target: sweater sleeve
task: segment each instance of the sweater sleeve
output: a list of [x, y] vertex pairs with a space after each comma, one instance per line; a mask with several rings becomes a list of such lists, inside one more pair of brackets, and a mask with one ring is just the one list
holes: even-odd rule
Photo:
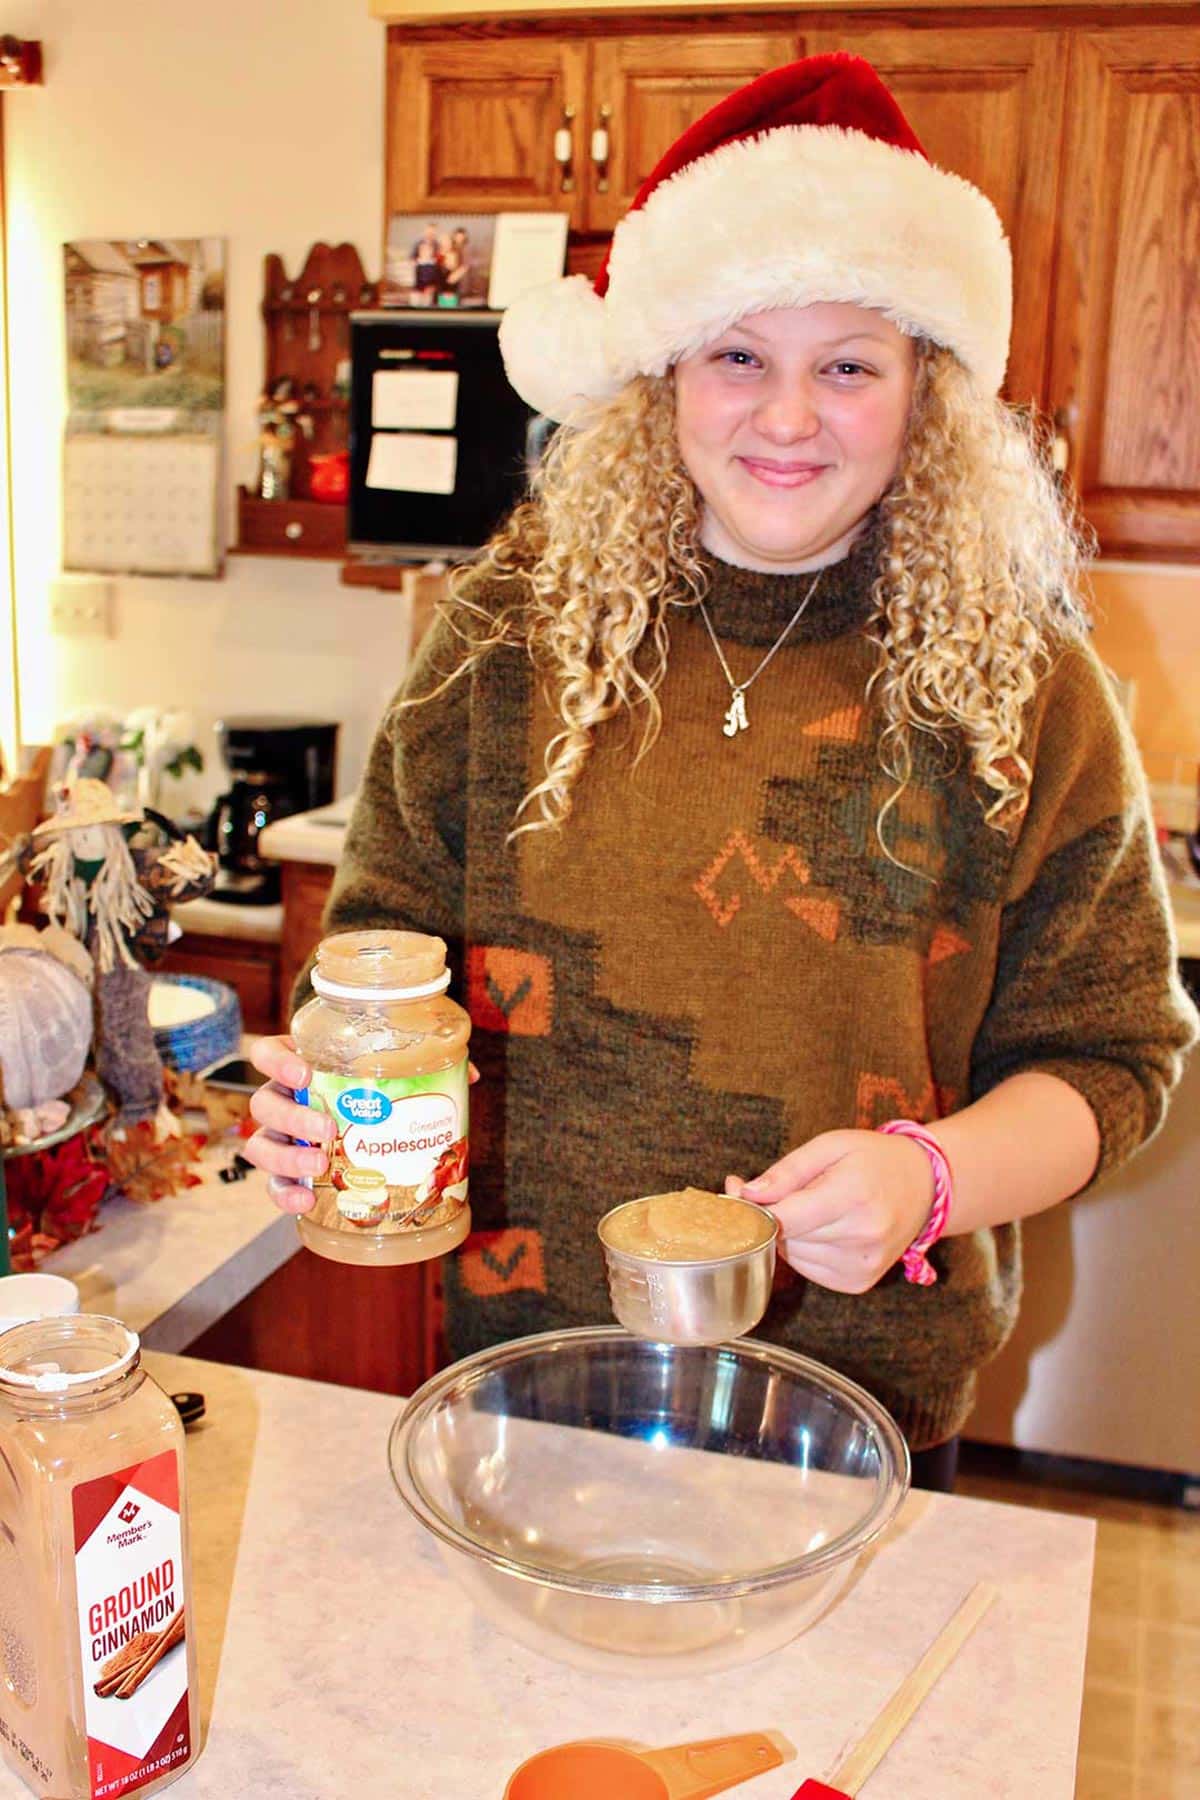
[[[452, 674], [462, 653], [462, 640], [439, 613], [424, 638], [405, 683], [389, 707], [375, 735], [323, 921], [326, 932], [366, 929], [409, 929], [438, 934], [447, 940], [452, 958], [458, 957], [463, 932], [466, 786], [470, 674], [462, 674], [438, 692], [439, 684]], [[310, 957], [292, 989], [292, 1011], [309, 996]]]
[[1102, 668], [1089, 648], [1065, 652], [1046, 683], [1031, 744], [1034, 780], [1002, 914], [995, 986], [972, 1053], [972, 1090], [975, 1098], [1017, 1072], [1036, 1069], [1063, 1079], [1083, 1093], [1097, 1120], [1102, 1148], [1093, 1180], [1119, 1166], [1159, 1127], [1185, 1053], [1196, 1039], [1197, 1017], [1179, 979], [1171, 911], [1137, 752]]

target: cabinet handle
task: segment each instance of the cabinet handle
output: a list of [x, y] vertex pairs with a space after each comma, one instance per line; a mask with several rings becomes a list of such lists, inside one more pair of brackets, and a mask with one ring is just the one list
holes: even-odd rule
[[591, 139], [591, 157], [596, 175], [595, 188], [598, 193], [608, 192], [608, 167], [611, 150], [611, 140], [609, 126], [613, 110], [611, 104], [605, 103], [599, 107], [599, 122], [593, 131]]
[[1054, 433], [1050, 448], [1050, 457], [1052, 469], [1058, 476], [1066, 478], [1070, 470], [1071, 456], [1071, 443], [1069, 433], [1073, 410], [1067, 406], [1060, 406], [1054, 411], [1053, 418]]
[[560, 192], [569, 193], [574, 191], [575, 182], [573, 170], [573, 136], [571, 128], [575, 117], [575, 108], [564, 105], [562, 112], [562, 122], [554, 134], [553, 147], [554, 159], [560, 170]]
[[302, 523], [295, 521], [290, 521], [285, 526], [284, 533], [286, 538], [291, 541], [299, 540], [302, 537], [304, 528]]

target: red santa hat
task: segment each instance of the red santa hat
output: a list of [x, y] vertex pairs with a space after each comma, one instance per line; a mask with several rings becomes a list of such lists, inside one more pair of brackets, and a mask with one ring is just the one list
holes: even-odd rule
[[610, 397], [638, 373], [660, 374], [752, 312], [838, 300], [879, 310], [905, 331], [951, 348], [989, 394], [1000, 389], [1007, 358], [1011, 316], [1011, 255], [992, 202], [968, 181], [931, 163], [884, 83], [864, 59], [842, 53], [811, 57], [768, 72], [722, 101], [684, 132], [647, 178], [621, 224], [594, 284], [578, 274], [529, 290], [512, 302], [500, 326], [500, 342], [509, 381], [532, 407], [559, 420], [581, 401]]

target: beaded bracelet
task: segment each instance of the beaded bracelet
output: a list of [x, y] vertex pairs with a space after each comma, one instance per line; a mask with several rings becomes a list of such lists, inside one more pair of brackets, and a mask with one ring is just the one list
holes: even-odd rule
[[930, 1212], [923, 1229], [903, 1253], [902, 1263], [905, 1280], [917, 1285], [928, 1286], [935, 1283], [939, 1277], [925, 1253], [944, 1233], [953, 1195], [953, 1178], [948, 1160], [942, 1147], [925, 1127], [911, 1120], [894, 1119], [877, 1128], [884, 1133], [905, 1136], [919, 1144], [929, 1158], [933, 1175], [934, 1193]]

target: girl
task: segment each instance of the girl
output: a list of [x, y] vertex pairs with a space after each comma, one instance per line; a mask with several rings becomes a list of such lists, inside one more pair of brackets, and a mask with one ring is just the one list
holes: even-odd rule
[[[1019, 1220], [1077, 1192], [1125, 1160], [1158, 1125], [1195, 1022], [1176, 978], [1170, 925], [1134, 747], [1086, 637], [1078, 536], [1024, 425], [996, 398], [1008, 354], [1009, 247], [986, 197], [930, 162], [870, 66], [834, 55], [771, 71], [693, 125], [644, 184], [594, 288], [579, 276], [518, 299], [501, 327], [509, 379], [532, 405], [562, 420], [531, 495], [467, 572], [376, 739], [327, 916], [328, 929], [408, 925], [451, 942], [476, 1028], [475, 1234], [446, 1269], [447, 1334], [456, 1356], [513, 1335], [610, 1319], [594, 1223], [618, 1199], [692, 1185], [741, 1193], [780, 1218], [783, 1275], [760, 1332], [847, 1372], [889, 1405], [917, 1455], [917, 1479], [947, 1485], [978, 1369], [1014, 1324], [1021, 1284]], [[311, 1203], [296, 1179], [325, 1161], [290, 1093], [309, 1073], [283, 1038], [260, 1044], [255, 1158], [287, 1211]]]

